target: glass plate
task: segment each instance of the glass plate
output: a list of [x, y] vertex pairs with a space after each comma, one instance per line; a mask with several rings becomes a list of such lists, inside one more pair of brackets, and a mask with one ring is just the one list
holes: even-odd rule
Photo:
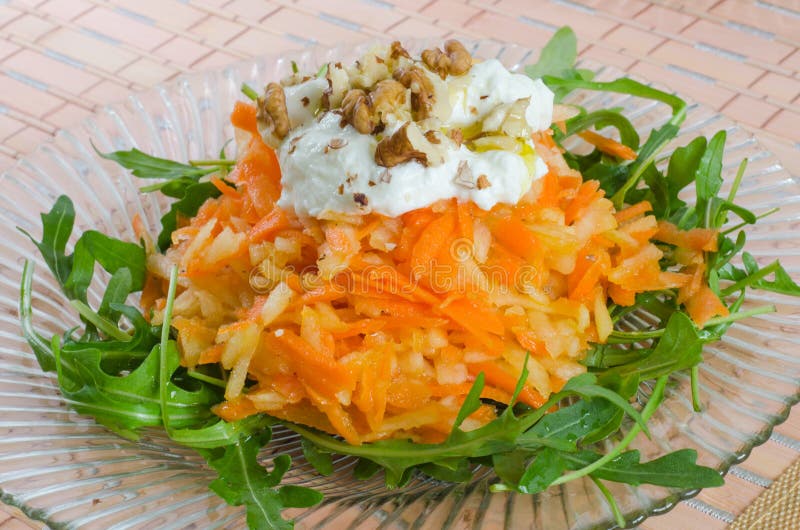
[[[175, 445], [153, 430], [136, 443], [121, 438], [73, 411], [60, 395], [53, 375], [42, 373], [19, 331], [17, 304], [23, 259], [36, 262], [34, 285], [35, 326], [45, 335], [58, 333], [78, 323], [34, 247], [13, 226], [40, 234], [39, 212], [48, 211], [59, 194], [68, 193], [76, 204], [78, 231], [93, 228], [126, 240], [135, 240], [130, 218], [138, 214], [154, 234], [166, 202], [156, 194], [138, 195], [136, 182], [119, 168], [94, 156], [90, 140], [102, 151], [135, 147], [159, 156], [182, 160], [214, 157], [233, 133], [227, 118], [243, 80], [256, 87], [289, 73], [292, 59], [305, 71], [313, 71], [323, 62], [355, 59], [369, 44], [331, 49], [320, 48], [240, 63], [221, 71], [191, 75], [104, 108], [75, 128], [62, 132], [1, 177], [0, 219], [7, 230], [0, 244], [0, 462], [1, 501], [20, 507], [27, 515], [54, 528], [106, 529], [149, 528], [243, 528], [243, 509], [228, 506], [207, 488], [214, 475], [192, 451]], [[725, 471], [766, 439], [800, 396], [799, 301], [768, 293], [752, 293], [750, 304], [775, 303], [779, 313], [752, 318], [733, 326], [723, 342], [706, 347], [700, 385], [705, 409], [702, 414], [692, 414], [687, 376], [675, 376], [663, 405], [651, 421], [652, 441], [641, 437], [634, 443], [646, 460], [678, 448], [695, 448], [701, 463]], [[296, 513], [299, 528], [543, 528], [550, 530], [613, 527], [611, 512], [597, 489], [588, 481], [576, 481], [534, 496], [488, 493], [492, 475], [481, 470], [471, 484], [457, 486], [419, 479], [403, 490], [386, 492], [379, 478], [361, 483], [350, 478], [352, 459], [339, 459], [334, 477], [316, 477], [302, 459], [296, 436], [279, 428], [264, 457], [288, 451], [297, 463], [286, 480], [317, 487], [327, 495], [324, 505]], [[757, 214], [778, 205], [782, 209], [748, 232], [748, 250], [764, 262], [780, 256], [787, 269], [797, 277], [800, 266], [800, 189], [779, 163], [746, 132], [708, 108], [692, 104], [682, 134], [665, 153], [699, 135], [728, 130], [725, 170], [730, 179], [743, 156], [751, 160], [737, 199]], [[610, 486], [630, 525], [698, 493], [647, 486], [634, 489], [624, 485]], [[643, 135], [668, 120], [669, 110], [662, 105], [621, 95], [589, 93], [574, 98], [589, 109], [623, 106]], [[496, 57], [515, 70], [537, 57], [535, 50], [485, 40], [471, 45], [475, 57]], [[598, 71], [599, 79], [612, 79], [623, 72], [586, 62], [581, 65]], [[89, 299], [96, 307], [102, 294], [96, 282]], [[647, 326], [646, 314], [630, 320], [632, 326]], [[415, 41], [408, 47], [418, 52], [430, 43]], [[642, 384], [643, 398], [650, 388]]]

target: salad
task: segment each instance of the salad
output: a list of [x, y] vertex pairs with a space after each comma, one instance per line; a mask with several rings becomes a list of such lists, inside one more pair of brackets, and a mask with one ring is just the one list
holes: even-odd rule
[[[401, 488], [419, 473], [447, 482], [469, 482], [478, 466], [491, 466], [497, 478], [491, 489], [531, 494], [588, 476], [606, 497], [619, 525], [626, 521], [605, 483], [649, 484], [688, 490], [722, 485], [718, 471], [697, 464], [697, 452], [685, 448], [646, 462], [629, 445], [639, 434], [649, 436], [648, 421], [661, 403], [671, 373], [689, 371], [696, 411], [703, 344], [718, 340], [736, 320], [775, 310], [772, 306], [741, 309], [748, 288], [800, 296], [800, 289], [777, 261], [762, 267], [744, 250], [746, 226], [762, 218], [735, 203], [736, 191], [747, 167], [744, 160], [727, 194], [721, 196], [725, 131], [674, 149], [662, 171], [659, 154], [677, 134], [687, 107], [682, 99], [627, 78], [596, 82], [591, 71], [576, 68], [576, 39], [570, 28], [561, 28], [524, 74], [508, 72], [497, 60], [477, 60], [457, 40], [413, 57], [399, 42], [375, 47], [353, 64], [327, 63], [316, 73], [292, 72], [258, 92], [247, 85], [231, 113], [237, 157], [185, 162], [160, 159], [135, 149], [98, 154], [151, 181], [140, 190], [173, 198], [156, 235], [134, 219], [138, 242], [121, 241], [92, 229], [81, 234], [68, 254], [75, 217], [73, 202], [63, 195], [42, 218], [42, 236], [32, 239], [83, 324], [51, 338], [38, 333], [32, 325], [32, 264], [24, 267], [20, 301], [21, 327], [43, 370], [56, 372], [61, 392], [75, 408], [123, 436], [136, 439], [146, 428], [162, 428], [174, 442], [196, 449], [219, 475], [209, 486], [229, 504], [245, 505], [250, 528], [290, 528], [282, 509], [311, 507], [323, 499], [317, 490], [280, 482], [292, 464], [288, 454], [278, 454], [267, 469], [257, 457], [279, 423], [301, 436], [304, 457], [322, 476], [333, 473], [333, 454], [355, 457], [357, 479], [383, 473], [387, 488]], [[615, 108], [588, 111], [561, 101], [577, 90], [617, 92], [669, 105], [672, 117], [642, 142], [632, 123]], [[87, 295], [97, 263], [110, 275], [100, 305], [91, 308]], [[647, 314], [651, 328], [630, 326], [630, 317]], [[651, 388], [640, 407], [635, 399], [642, 381]], [[564, 150], [565, 141], [578, 136], [584, 149]], [[687, 204], [683, 191], [692, 185], [697, 199]]]

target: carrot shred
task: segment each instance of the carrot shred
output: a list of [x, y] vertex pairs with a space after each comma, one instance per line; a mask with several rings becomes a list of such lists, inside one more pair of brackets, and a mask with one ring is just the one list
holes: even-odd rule
[[588, 130], [578, 133], [578, 135], [587, 142], [593, 145], [602, 152], [626, 160], [632, 160], [636, 159], [637, 155], [635, 151], [629, 147], [617, 141]]
[[645, 200], [628, 207], [615, 213], [614, 216], [618, 223], [624, 222], [645, 214], [653, 209], [651, 204]]
[[[494, 362], [482, 362], [468, 365], [468, 370], [475, 375], [480, 373], [484, 373], [485, 378], [488, 383], [512, 394], [517, 386], [517, 379], [510, 373]], [[519, 400], [535, 408], [541, 407], [546, 401], [543, 396], [528, 383], [526, 381], [519, 395]]]
[[257, 119], [257, 111], [255, 106], [241, 101], [237, 101], [234, 106], [230, 119], [233, 126], [251, 133], [258, 136]]
[[277, 233], [281, 230], [289, 227], [289, 221], [287, 216], [283, 209], [279, 208], [273, 208], [268, 214], [260, 218], [258, 222], [248, 231], [248, 240], [252, 243], [256, 243], [264, 241], [269, 241], [273, 240]]

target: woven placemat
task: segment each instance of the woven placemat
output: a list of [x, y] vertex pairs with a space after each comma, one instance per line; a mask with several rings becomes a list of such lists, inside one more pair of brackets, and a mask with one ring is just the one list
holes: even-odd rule
[[778, 478], [772, 486], [761, 495], [729, 526], [729, 530], [754, 530], [793, 529], [800, 528], [800, 458]]

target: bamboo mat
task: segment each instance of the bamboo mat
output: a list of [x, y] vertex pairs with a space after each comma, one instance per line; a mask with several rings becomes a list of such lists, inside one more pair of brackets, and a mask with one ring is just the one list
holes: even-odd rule
[[[578, 32], [581, 55], [670, 87], [729, 116], [753, 131], [767, 148], [775, 153], [794, 176], [800, 175], [800, 0], [293, 0], [0, 0], [0, 172], [61, 128], [73, 124], [102, 104], [123, 98], [129, 91], [142, 90], [187, 71], [215, 68], [241, 58], [311, 45], [353, 42], [372, 37], [428, 36], [500, 39], [540, 47], [558, 26], [569, 24]], [[800, 411], [796, 409], [763, 446], [756, 448], [746, 461], [732, 468], [724, 487], [705, 491], [666, 514], [644, 521], [641, 530], [694, 529], [800, 529]], [[36, 528], [41, 526], [0, 503], [0, 530]]]

